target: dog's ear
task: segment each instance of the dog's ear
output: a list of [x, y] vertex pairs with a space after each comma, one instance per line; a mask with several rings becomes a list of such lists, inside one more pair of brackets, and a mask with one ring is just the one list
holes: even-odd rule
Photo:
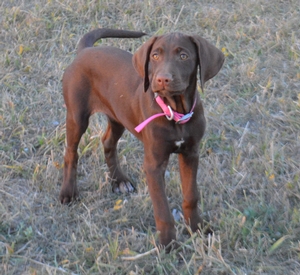
[[198, 61], [200, 72], [200, 81], [202, 90], [202, 92], [204, 87], [204, 83], [208, 80], [214, 77], [220, 70], [224, 62], [225, 57], [224, 56], [222, 52], [203, 38], [199, 36], [195, 35], [196, 36], [191, 36], [190, 38], [196, 45], [197, 49]]
[[144, 80], [144, 91], [146, 92], [148, 89], [150, 84], [148, 72], [148, 68], [149, 60], [150, 56], [149, 56], [152, 49], [152, 47], [157, 38], [158, 37], [152, 37], [147, 41], [134, 53], [133, 58], [133, 64], [135, 69], [138, 73]]

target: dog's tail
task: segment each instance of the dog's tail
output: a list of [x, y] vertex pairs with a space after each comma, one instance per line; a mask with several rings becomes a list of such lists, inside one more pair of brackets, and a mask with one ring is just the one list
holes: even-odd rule
[[138, 38], [143, 36], [147, 34], [145, 33], [136, 31], [120, 30], [115, 29], [99, 28], [101, 29], [96, 29], [84, 35], [79, 42], [77, 50], [77, 54], [83, 49], [87, 47], [92, 47], [96, 41], [102, 38]]

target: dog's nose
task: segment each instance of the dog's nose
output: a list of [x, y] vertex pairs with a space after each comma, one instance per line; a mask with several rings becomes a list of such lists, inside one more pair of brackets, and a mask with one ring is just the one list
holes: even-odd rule
[[158, 74], [156, 77], [156, 81], [158, 85], [163, 86], [167, 86], [171, 83], [173, 79], [172, 80], [172, 75], [170, 74]]

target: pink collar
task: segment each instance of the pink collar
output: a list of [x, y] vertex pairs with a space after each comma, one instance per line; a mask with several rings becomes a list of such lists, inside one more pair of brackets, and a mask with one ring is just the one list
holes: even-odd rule
[[165, 104], [162, 98], [156, 93], [155, 94], [155, 98], [157, 103], [161, 108], [163, 111], [163, 113], [156, 114], [150, 117], [136, 127], [135, 129], [138, 133], [141, 132], [146, 125], [156, 118], [165, 115], [168, 120], [173, 120], [178, 124], [183, 124], [189, 121], [193, 114], [193, 111], [195, 107], [196, 103], [196, 96], [191, 110], [191, 111], [185, 115], [172, 110], [170, 106]]

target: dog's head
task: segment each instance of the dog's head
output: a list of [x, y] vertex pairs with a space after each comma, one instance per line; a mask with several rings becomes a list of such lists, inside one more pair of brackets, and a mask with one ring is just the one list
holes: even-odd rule
[[[161, 36], [155, 36], [151, 38], [140, 47], [133, 56], [133, 64], [137, 72], [144, 80], [144, 90], [146, 92], [150, 86], [153, 92], [180, 94], [191, 84], [192, 78], [196, 78], [197, 68], [199, 65], [200, 81], [202, 90], [205, 82], [215, 76], [221, 68], [224, 61], [224, 56], [222, 52], [203, 38], [199, 36], [190, 36], [179, 33], [172, 33]], [[157, 84], [157, 78], [162, 76], [169, 81], [166, 87]]]

